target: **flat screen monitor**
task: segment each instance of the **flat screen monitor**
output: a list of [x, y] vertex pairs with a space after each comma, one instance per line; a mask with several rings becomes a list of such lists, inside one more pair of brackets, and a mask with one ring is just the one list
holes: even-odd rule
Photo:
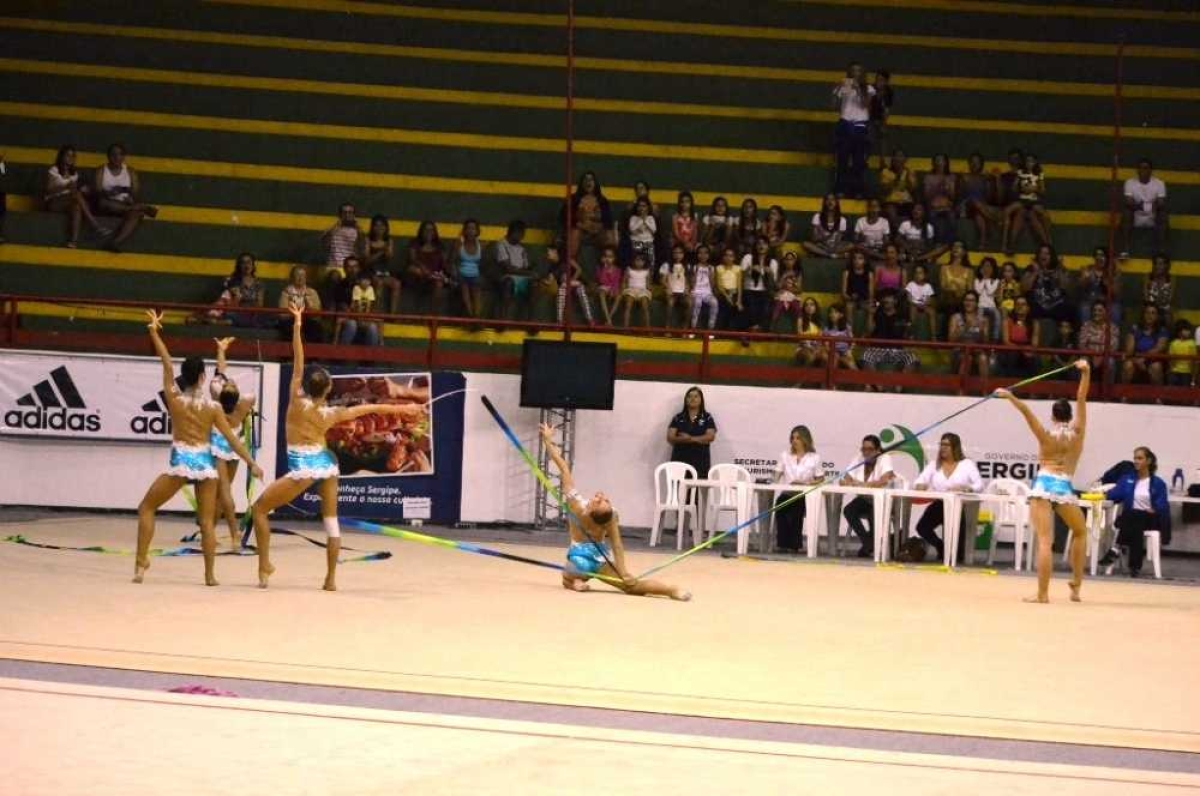
[[544, 408], [613, 410], [617, 345], [608, 343], [574, 343], [526, 339], [522, 358], [520, 406], [525, 407]]

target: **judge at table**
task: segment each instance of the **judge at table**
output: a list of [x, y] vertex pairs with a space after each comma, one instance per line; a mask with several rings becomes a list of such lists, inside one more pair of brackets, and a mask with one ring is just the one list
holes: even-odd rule
[[[882, 453], [882, 443], [877, 435], [867, 435], [862, 441], [860, 449], [861, 459], [851, 463], [840, 481], [841, 485], [880, 488], [891, 486], [895, 473], [890, 454]], [[845, 506], [843, 513], [851, 529], [859, 539], [862, 546], [856, 555], [860, 558], [872, 558], [874, 554], [874, 528], [873, 495], [858, 495]]]
[[[964, 455], [961, 440], [957, 434], [947, 433], [941, 437], [936, 461], [926, 466], [913, 484], [913, 489], [940, 492], [956, 491], [976, 493], [982, 491], [983, 486], [981, 476], [975, 463]], [[944, 560], [944, 542], [935, 531], [945, 523], [943, 501], [937, 500], [929, 505], [917, 524], [917, 534], [935, 549], [938, 560]], [[961, 555], [962, 536], [959, 542]]]

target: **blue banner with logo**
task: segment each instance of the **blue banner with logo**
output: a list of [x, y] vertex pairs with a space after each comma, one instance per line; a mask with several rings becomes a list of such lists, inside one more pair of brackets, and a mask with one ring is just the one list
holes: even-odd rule
[[[389, 520], [425, 520], [440, 524], [454, 524], [460, 517], [465, 377], [459, 373], [400, 372], [382, 369], [330, 367], [332, 382], [327, 402], [333, 408], [377, 404], [402, 406], [401, 413], [369, 413], [331, 427], [326, 434], [326, 445], [337, 462], [340, 473], [338, 489], [338, 515], [349, 517]], [[278, 412], [277, 476], [283, 476], [288, 470], [286, 427], [287, 401], [298, 398], [289, 394], [292, 367], [281, 366], [280, 405]], [[320, 515], [320, 499], [315, 485], [287, 506], [304, 516]]]

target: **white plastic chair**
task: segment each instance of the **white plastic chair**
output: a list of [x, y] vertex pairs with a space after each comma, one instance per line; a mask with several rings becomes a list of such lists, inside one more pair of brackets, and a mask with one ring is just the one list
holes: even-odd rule
[[690, 516], [694, 542], [699, 538], [700, 531], [696, 506], [687, 499], [686, 491], [682, 486], [684, 479], [698, 477], [697, 472], [693, 466], [687, 463], [671, 461], [663, 463], [656, 467], [654, 473], [655, 502], [654, 515], [650, 538], [650, 547], [657, 546], [660, 540], [664, 515], [673, 511], [675, 515], [677, 549], [682, 550], [687, 526], [687, 520]]
[[[1145, 530], [1144, 534], [1146, 553], [1146, 558], [1150, 561], [1156, 579], [1162, 579], [1161, 550], [1161, 532], [1156, 530]], [[1120, 561], [1124, 569], [1128, 569], [1127, 554], [1124, 548], [1120, 548], [1121, 552]], [[1111, 519], [1114, 525], [1116, 516], [1119, 512], [1121, 505], [1115, 504]], [[1115, 563], [1107, 566], [1105, 570], [1105, 575], [1111, 575], [1116, 565]], [[1117, 538], [1113, 535], [1113, 545], [1115, 546]], [[1091, 573], [1095, 576], [1095, 567]]]
[[[1014, 479], [1003, 478], [992, 480], [984, 491], [985, 498], [980, 502], [991, 510], [993, 518], [993, 532], [988, 552], [987, 563], [989, 567], [993, 565], [1000, 529], [1006, 527], [1013, 528], [1014, 554], [1014, 569], [1020, 571], [1025, 558], [1025, 547], [1029, 539], [1029, 519], [1028, 496], [1031, 488], [1023, 482]], [[1020, 501], [1008, 500], [987, 500], [988, 495], [1021, 497]]]
[[[709, 525], [707, 517], [701, 518], [709, 540], [716, 534], [715, 525], [722, 512], [734, 512], [737, 526], [750, 520], [754, 480], [752, 475], [742, 466], [730, 463], [723, 463], [712, 466], [707, 474], [708, 480], [719, 481], [721, 486], [710, 487], [710, 499], [707, 504], [707, 510], [713, 513], [713, 526]], [[748, 551], [749, 532], [757, 529], [743, 528], [737, 534], [737, 549], [739, 555], [745, 555]], [[738, 484], [745, 484], [740, 489]]]

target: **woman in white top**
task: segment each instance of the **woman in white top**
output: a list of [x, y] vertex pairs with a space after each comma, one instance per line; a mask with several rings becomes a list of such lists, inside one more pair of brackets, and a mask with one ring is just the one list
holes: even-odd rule
[[[948, 432], [941, 437], [936, 461], [926, 466], [914, 483], [914, 488], [918, 490], [973, 492], [981, 492], [983, 487], [981, 476], [975, 463], [964, 456], [960, 436]], [[935, 530], [944, 524], [944, 506], [940, 499], [929, 505], [918, 522], [916, 530], [920, 537], [935, 549], [938, 560], [944, 560], [944, 543]]]
[[[804, 424], [791, 429], [789, 449], [781, 453], [776, 468], [777, 483], [800, 486], [820, 483], [824, 478], [823, 466], [815, 448], [810, 430]], [[802, 527], [806, 514], [805, 499], [800, 499], [778, 510], [776, 518], [777, 546], [780, 550], [795, 553], [799, 551], [802, 539]], [[776, 497], [776, 505], [794, 496], [796, 492], [783, 492]]]
[[[848, 465], [840, 484], [880, 488], [890, 487], [895, 474], [890, 454], [882, 453], [882, 444], [878, 436], [872, 434], [864, 437], [860, 448], [861, 458]], [[857, 495], [844, 507], [843, 513], [851, 529], [860, 540], [861, 547], [857, 554], [859, 558], [872, 558], [874, 554], [874, 531], [873, 496]]]
[[121, 224], [106, 246], [110, 251], [119, 252], [121, 244], [133, 234], [144, 217], [154, 218], [157, 214], [157, 208], [140, 202], [140, 184], [137, 173], [125, 163], [126, 153], [122, 144], [111, 144], [107, 151], [107, 163], [95, 172], [96, 213], [100, 215], [121, 217]]
[[83, 188], [79, 183], [79, 175], [76, 169], [76, 150], [71, 145], [65, 145], [59, 148], [54, 165], [47, 171], [43, 194], [43, 206], [46, 211], [66, 214], [68, 219], [68, 228], [65, 246], [76, 249], [82, 220], [86, 220], [93, 231], [100, 232], [100, 228], [92, 212]]

